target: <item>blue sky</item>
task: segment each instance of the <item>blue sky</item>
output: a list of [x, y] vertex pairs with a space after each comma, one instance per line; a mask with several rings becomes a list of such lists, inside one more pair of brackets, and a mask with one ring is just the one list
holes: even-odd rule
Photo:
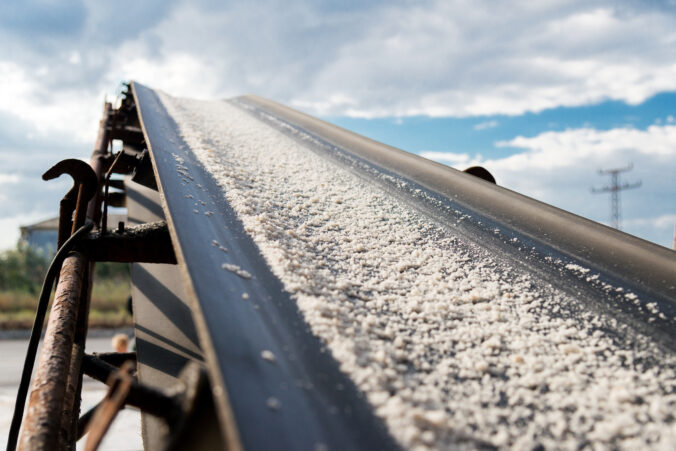
[[[608, 225], [610, 221], [610, 194], [592, 194], [590, 187], [600, 188], [609, 184], [609, 177], [597, 174], [599, 169], [619, 168], [633, 165], [633, 171], [621, 174], [621, 181], [643, 183], [638, 191], [622, 191], [621, 198], [624, 230], [665, 246], [671, 246], [676, 220], [676, 180], [675, 152], [667, 147], [676, 147], [676, 135], [672, 133], [657, 145], [667, 144], [666, 155], [639, 152], [627, 147], [626, 137], [634, 133], [646, 147], [651, 146], [650, 132], [676, 126], [676, 92], [663, 92], [655, 95], [636, 105], [627, 104], [623, 101], [609, 100], [585, 106], [551, 108], [539, 112], [516, 115], [494, 115], [462, 117], [432, 117], [423, 116], [374, 118], [326, 117], [329, 121], [374, 139], [427, 157], [463, 170], [472, 164], [482, 164], [495, 174], [499, 184]], [[528, 157], [539, 151], [547, 151], [546, 147], [557, 135], [560, 139], [569, 138], [564, 148], [552, 148], [549, 160], [557, 165], [551, 169], [530, 163], [530, 174]], [[616, 148], [600, 157], [589, 155], [580, 159], [573, 156], [583, 146], [596, 147], [603, 142]], [[522, 157], [521, 168], [506, 164], [512, 156]]]
[[81, 0], [6, 0], [0, 3], [0, 224], [0, 249], [15, 245], [19, 226], [54, 215], [68, 181], [41, 182], [39, 175], [54, 162], [67, 157], [89, 157], [104, 96], [114, 97], [120, 81], [134, 79], [174, 95], [213, 99], [255, 93], [318, 116], [359, 133], [461, 169], [477, 162], [488, 168], [503, 186], [601, 222], [609, 219], [609, 201], [606, 195], [592, 195], [588, 188], [609, 182], [595, 172], [601, 168], [635, 165], [625, 180], [642, 180], [642, 188], [622, 193], [624, 230], [670, 247], [676, 218], [676, 9], [675, 1], [622, 1], [580, 0], [537, 2], [406, 0], [351, 2], [296, 0], [261, 0], [257, 2], [202, 0], [88, 2]]
[[598, 130], [608, 130], [618, 128], [634, 128], [644, 130], [651, 125], [665, 123], [670, 116], [676, 119], [676, 92], [665, 92], [656, 95], [637, 105], [631, 105], [622, 101], [610, 100], [585, 106], [552, 108], [536, 113], [527, 113], [513, 116], [499, 115], [460, 117], [438, 117], [432, 118], [424, 116], [375, 118], [371, 119], [331, 116], [323, 117], [328, 121], [385, 143], [414, 152], [431, 151], [478, 154], [488, 158], [498, 158], [524, 151], [517, 147], [496, 147], [495, 143], [512, 139], [516, 136], [533, 137], [545, 131], [560, 131], [586, 127]]

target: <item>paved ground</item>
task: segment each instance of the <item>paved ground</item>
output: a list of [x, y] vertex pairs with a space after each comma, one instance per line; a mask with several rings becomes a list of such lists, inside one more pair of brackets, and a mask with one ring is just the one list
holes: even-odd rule
[[[0, 450], [5, 448], [15, 402], [15, 398], [28, 341], [23, 339], [15, 340], [0, 340], [0, 394]], [[100, 449], [115, 450], [135, 450], [142, 449], [140, 413], [134, 409], [126, 409], [118, 415]], [[82, 412], [86, 411], [104, 397], [106, 391], [103, 384], [86, 377], [83, 386], [83, 399]], [[87, 352], [104, 351], [111, 351], [110, 337], [90, 338], [87, 344]], [[82, 449], [85, 441], [81, 440], [77, 449]]]

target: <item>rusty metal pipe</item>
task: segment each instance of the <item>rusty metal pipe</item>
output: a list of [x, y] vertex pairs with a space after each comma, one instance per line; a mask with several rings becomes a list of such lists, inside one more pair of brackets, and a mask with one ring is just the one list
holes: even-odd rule
[[60, 248], [72, 234], [72, 214], [75, 207], [75, 202], [71, 197], [72, 193], [70, 191], [60, 202], [57, 248]]
[[86, 412], [78, 419], [77, 432], [77, 440], [81, 439], [86, 433], [86, 431], [94, 415], [101, 404], [101, 400], [100, 402]]
[[70, 369], [71, 357], [77, 321], [78, 304], [88, 263], [86, 257], [78, 252], [73, 252], [63, 262], [44, 341], [35, 376], [19, 444], [19, 449], [27, 450], [42, 449], [63, 449], [67, 447], [59, 422], [54, 420], [62, 417], [64, 402]]
[[[81, 381], [80, 367], [86, 333], [86, 325], [88, 310], [89, 294], [91, 290], [90, 283], [84, 284], [81, 292], [76, 302], [77, 309], [73, 314], [78, 322], [77, 332], [74, 339], [69, 341], [70, 349], [64, 349], [63, 352], [69, 352], [73, 354], [69, 362], [70, 367], [62, 409], [63, 414], [59, 419], [61, 433], [60, 438], [60, 443], [73, 445], [75, 440], [75, 422], [71, 417], [79, 415], [79, 397]], [[68, 223], [72, 216], [72, 234], [86, 221], [87, 203], [94, 198], [98, 190], [98, 177], [90, 165], [76, 159], [67, 159], [59, 162], [42, 175], [44, 180], [50, 180], [65, 174], [70, 175], [74, 181], [74, 187], [66, 195], [61, 203], [60, 234], [64, 231], [62, 226]], [[82, 278], [89, 280], [88, 273], [86, 269]], [[72, 206], [76, 211], [68, 211], [65, 206]], [[77, 406], [77, 413], [73, 416], [73, 410]], [[90, 266], [84, 255], [86, 266]], [[78, 194], [76, 198], [72, 197], [74, 193]], [[80, 325], [80, 321], [84, 321], [84, 325]], [[53, 428], [60, 428], [56, 424]], [[85, 332], [81, 333], [82, 328]]]
[[[82, 377], [81, 366], [86, 337], [93, 265], [83, 253], [73, 253], [64, 261], [57, 285], [57, 290], [36, 375], [33, 383], [24, 427], [21, 431], [19, 447], [23, 449], [73, 448], [77, 435], [77, 419], [79, 414]], [[109, 128], [112, 112], [112, 105], [106, 102], [94, 152], [91, 159], [91, 166], [72, 160], [64, 160], [48, 171], [43, 177], [46, 181], [67, 172], [74, 178], [75, 186], [62, 200], [59, 238], [59, 244], [63, 243], [67, 236], [83, 224], [88, 216], [98, 222], [100, 215], [100, 187], [110, 140]]]
[[[99, 188], [104, 174], [106, 164], [105, 162], [108, 155], [108, 147], [110, 140], [110, 123], [113, 116], [113, 110], [111, 102], [105, 102], [102, 118], [99, 124], [99, 128], [93, 152], [90, 161], [90, 165], [97, 176], [98, 182]], [[87, 217], [93, 220], [94, 224], [98, 224], [101, 217], [100, 205], [101, 201], [100, 188], [99, 190], [93, 200], [89, 203], [87, 211]]]
[[82, 375], [82, 361], [86, 339], [88, 322], [88, 316], [90, 304], [90, 297], [92, 286], [93, 263], [88, 261], [88, 271], [85, 271], [79, 303], [77, 317], [77, 323], [71, 355], [70, 368], [63, 412], [61, 420], [61, 429], [65, 435], [65, 441], [71, 449], [75, 449], [75, 444], [77, 440], [77, 427], [80, 410]]
[[43, 325], [52, 289], [65, 259], [70, 253], [73, 248], [93, 227], [93, 223], [88, 223], [67, 240], [58, 251], [48, 269], [44, 279], [39, 299], [33, 326], [31, 332], [17, 395], [15, 407], [7, 443], [7, 451], [14, 451], [17, 445], [26, 399], [33, 370], [39, 341], [42, 334]]
[[[68, 383], [68, 390], [61, 418], [61, 423], [66, 432], [69, 448], [74, 449], [78, 436], [78, 419], [80, 414], [82, 381], [82, 363], [88, 330], [88, 319], [90, 307], [94, 268], [95, 263], [89, 259], [85, 276], [87, 282], [83, 284], [80, 301], [75, 336], [72, 350]], [[110, 122], [114, 117], [112, 104], [107, 101], [104, 105], [102, 118], [100, 122], [96, 141], [90, 161], [90, 165], [96, 177], [97, 182], [95, 195], [86, 203], [77, 205], [81, 208], [83, 218], [87, 218], [98, 224], [101, 213], [101, 184], [105, 165], [105, 161], [109, 151], [110, 137]], [[84, 213], [86, 204], [86, 215]]]
[[[147, 413], [160, 418], [164, 418], [170, 424], [178, 418], [181, 414], [180, 402], [178, 398], [165, 393], [153, 387], [141, 384], [134, 380], [131, 386], [127, 397], [125, 403], [131, 406], [136, 407]], [[120, 369], [93, 355], [85, 355], [83, 361], [83, 372], [90, 377], [106, 384], [110, 385], [111, 376], [117, 373]]]

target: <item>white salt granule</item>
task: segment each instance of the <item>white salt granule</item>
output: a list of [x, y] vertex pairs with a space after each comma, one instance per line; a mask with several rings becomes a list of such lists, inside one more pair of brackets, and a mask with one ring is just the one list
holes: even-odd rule
[[[271, 268], [294, 299], [313, 333], [324, 342], [341, 368], [357, 385], [403, 448], [420, 449], [476, 448], [482, 442], [509, 449], [531, 449], [541, 446], [548, 449], [637, 449], [641, 448], [670, 449], [676, 441], [676, 363], [673, 356], [663, 354], [641, 335], [628, 340], [602, 332], [618, 327], [614, 320], [586, 310], [574, 297], [492, 255], [455, 233], [451, 221], [443, 226], [389, 195], [386, 191], [309, 150], [316, 140], [279, 123], [300, 140], [294, 140], [229, 103], [176, 99], [159, 94], [193, 154], [213, 176]], [[595, 282], [588, 269], [570, 264], [565, 268]], [[406, 183], [384, 175], [380, 180], [405, 187]], [[268, 408], [277, 409], [282, 405], [273, 396], [267, 400]], [[240, 267], [224, 263], [223, 268], [239, 275]], [[575, 306], [575, 320], [567, 319], [566, 312]], [[659, 362], [659, 366], [645, 366], [648, 361]], [[458, 221], [473, 220], [464, 214]]]
[[246, 279], [250, 279], [251, 278], [251, 274], [247, 271], [234, 264], [223, 263], [221, 266], [222, 268], [234, 273], [241, 277]]
[[570, 270], [573, 271], [578, 272], [582, 274], [587, 274], [590, 270], [579, 265], [575, 264], [566, 264], [565, 267]]
[[281, 402], [276, 398], [274, 397], [269, 397], [266, 402], [267, 407], [271, 410], [279, 410], [281, 406]]
[[269, 361], [270, 362], [275, 362], [276, 360], [276, 358], [273, 352], [269, 350], [263, 350], [261, 353], [261, 357], [265, 360]]

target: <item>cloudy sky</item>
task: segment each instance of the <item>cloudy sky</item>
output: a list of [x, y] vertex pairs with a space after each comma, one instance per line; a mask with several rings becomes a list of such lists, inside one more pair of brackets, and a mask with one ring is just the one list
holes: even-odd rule
[[641, 188], [621, 193], [624, 230], [670, 247], [676, 218], [676, 7], [675, 1], [395, 1], [238, 1], [155, 0], [151, 1], [1, 0], [0, 11], [0, 171], [0, 250], [15, 245], [20, 225], [54, 216], [69, 181], [42, 182], [38, 176], [53, 163], [67, 157], [88, 157], [92, 149], [104, 96], [114, 97], [120, 82], [132, 78], [175, 95], [214, 99], [255, 92], [379, 140], [461, 169], [478, 162], [488, 168], [503, 186], [601, 222], [609, 222], [609, 195], [591, 195], [590, 187], [609, 183], [596, 170], [634, 164], [625, 181], [642, 180]]

